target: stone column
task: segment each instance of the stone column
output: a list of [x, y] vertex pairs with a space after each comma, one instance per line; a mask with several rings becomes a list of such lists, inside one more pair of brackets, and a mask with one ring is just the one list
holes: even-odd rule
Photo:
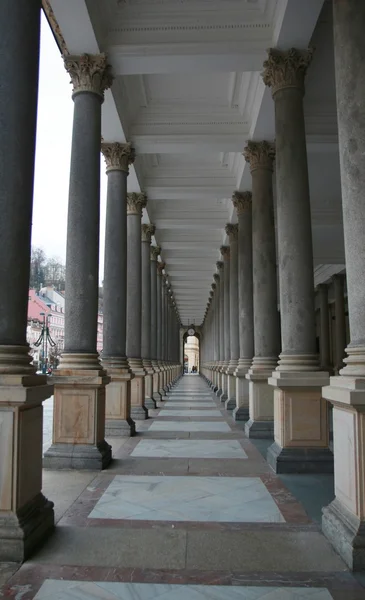
[[162, 305], [163, 297], [163, 271], [165, 267], [165, 262], [157, 262], [157, 335], [158, 361], [158, 365], [160, 369], [159, 378], [159, 393], [162, 399], [166, 397], [166, 393], [164, 389], [164, 371], [163, 348], [162, 344], [163, 340], [163, 303]]
[[4, 0], [0, 5], [0, 123], [1, 127], [0, 150], [0, 246], [2, 259], [0, 265], [0, 561], [21, 562], [27, 558], [36, 546], [52, 532], [54, 525], [53, 504], [42, 495], [42, 401], [52, 394], [53, 387], [47, 384], [46, 375], [36, 375], [26, 338], [33, 195], [33, 184], [37, 105], [40, 25], [40, 3], [21, 0], [15, 3], [11, 0]]
[[259, 438], [271, 438], [273, 434], [273, 420], [274, 416], [273, 389], [268, 383], [268, 379], [276, 365], [280, 343], [280, 333], [277, 291], [276, 255], [272, 180], [273, 162], [275, 154], [274, 146], [264, 140], [263, 142], [249, 142], [244, 152], [245, 160], [249, 162], [252, 178], [252, 240], [253, 288], [254, 323], [254, 350], [255, 354], [250, 368], [246, 376], [249, 381], [249, 420], [245, 426], [246, 436]]
[[230, 362], [227, 370], [228, 388], [228, 398], [225, 403], [226, 409], [233, 410], [236, 406], [236, 380], [234, 376], [235, 371], [238, 365], [239, 353], [239, 328], [238, 305], [238, 224], [226, 224], [226, 232], [229, 237], [230, 249], [230, 287], [229, 292], [230, 314]]
[[223, 324], [224, 322], [224, 359], [222, 367], [222, 388], [223, 392], [221, 396], [221, 401], [224, 402], [228, 399], [228, 379], [227, 370], [229, 366], [230, 358], [230, 280], [230, 250], [229, 246], [221, 246], [220, 251], [223, 257], [224, 269], [224, 281], [223, 285], [224, 303]]
[[365, 174], [364, 100], [365, 96], [365, 56], [363, 24], [365, 19], [365, 4], [360, 0], [343, 1], [333, 0], [336, 89], [343, 213], [350, 336], [350, 342], [346, 350], [345, 366], [337, 377], [331, 377], [329, 386], [323, 388], [323, 396], [333, 404], [335, 489], [336, 498], [323, 512], [322, 529], [351, 570], [363, 570], [365, 566], [365, 496], [363, 483], [365, 479], [365, 420], [364, 416], [365, 398], [365, 253], [364, 242], [365, 220], [364, 202]]
[[214, 370], [214, 376], [213, 391], [217, 392], [219, 388], [219, 371], [220, 345], [220, 324], [219, 313], [220, 309], [219, 305], [220, 299], [220, 277], [219, 273], [215, 273], [213, 276], [216, 285], [215, 294], [214, 317], [215, 339], [215, 350], [213, 372]]
[[102, 363], [110, 378], [110, 382], [106, 388], [106, 435], [113, 437], [128, 437], [135, 434], [135, 424], [131, 417], [131, 382], [133, 375], [129, 367], [126, 355], [126, 305], [127, 283], [127, 178], [130, 164], [134, 161], [134, 152], [130, 144], [110, 143], [102, 143], [101, 148], [106, 162], [108, 179], [106, 221], [104, 269], [103, 328], [103, 348]]
[[233, 419], [247, 421], [249, 417], [249, 383], [246, 376], [252, 363], [254, 352], [254, 332], [252, 254], [252, 192], [245, 192], [235, 192], [232, 199], [238, 218], [238, 283], [239, 343], [240, 353], [237, 367], [235, 371], [236, 383], [236, 407], [233, 412]]
[[96, 348], [98, 303], [99, 271], [100, 172], [101, 106], [106, 88], [110, 87], [112, 80], [105, 55], [86, 55], [80, 56], [65, 56], [65, 66], [71, 77], [73, 88], [74, 114], [70, 176], [67, 235], [65, 306], [65, 343], [59, 366], [53, 378], [55, 385], [53, 443], [44, 456], [44, 466], [51, 468], [101, 469], [106, 467], [111, 459], [111, 446], [104, 441], [105, 427], [105, 385], [110, 381], [100, 364]]
[[275, 422], [274, 429], [275, 442], [268, 451], [268, 461], [276, 472], [327, 472], [333, 469], [332, 454], [329, 450], [329, 434], [326, 402], [322, 399], [321, 388], [328, 380], [328, 373], [320, 371], [318, 356], [316, 350], [316, 338], [311, 218], [306, 143], [303, 104], [305, 74], [312, 57], [312, 51], [291, 49], [286, 51], [270, 49], [263, 76], [265, 84], [271, 87], [275, 106], [277, 208], [277, 235], [280, 287], [281, 331], [282, 349], [278, 366], [269, 381], [275, 390], [274, 401]]
[[346, 331], [345, 308], [344, 285], [344, 275], [337, 274], [333, 276], [335, 303], [335, 365], [336, 375], [343, 368], [344, 364], [346, 341]]
[[148, 418], [148, 411], [144, 403], [145, 395], [145, 375], [141, 355], [142, 292], [141, 259], [141, 224], [142, 210], [146, 205], [147, 199], [144, 193], [134, 193], [127, 193], [127, 354], [129, 365], [134, 375], [131, 385], [131, 417], [136, 420], [143, 420]]
[[157, 291], [157, 260], [162, 248], [158, 246], [154, 246], [150, 248], [151, 287], [151, 346], [152, 366], [154, 371], [153, 378], [153, 389], [152, 398], [156, 401], [162, 400], [159, 391], [159, 378], [160, 368], [158, 364], [158, 346], [157, 342], [158, 336], [158, 328]]
[[224, 363], [224, 265], [223, 261], [218, 261], [216, 264], [220, 278], [219, 289], [219, 356], [219, 364], [217, 369], [218, 373], [217, 383], [218, 389], [216, 393], [218, 397], [221, 397], [223, 393], [223, 377], [222, 370]]
[[324, 284], [320, 284], [318, 287], [318, 291], [320, 314], [320, 363], [322, 371], [327, 371], [331, 370], [330, 351], [330, 336], [329, 313], [328, 290], [328, 285]]
[[154, 371], [152, 367], [151, 356], [152, 358], [151, 349], [151, 276], [150, 257], [151, 237], [155, 232], [155, 226], [151, 224], [143, 224], [141, 233], [142, 237], [142, 301], [141, 346], [142, 362], [146, 373], [145, 380], [145, 405], [147, 409], [152, 409], [156, 408], [156, 403], [153, 397], [153, 377]]

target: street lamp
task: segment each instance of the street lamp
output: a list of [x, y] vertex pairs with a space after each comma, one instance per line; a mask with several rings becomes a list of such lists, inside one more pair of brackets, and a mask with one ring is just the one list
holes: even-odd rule
[[47, 357], [48, 351], [47, 346], [49, 341], [50, 346], [54, 347], [56, 344], [50, 335], [49, 330], [48, 323], [48, 319], [50, 315], [47, 315], [42, 311], [39, 316], [43, 316], [43, 321], [41, 333], [38, 339], [34, 345], [37, 347], [42, 344], [42, 355], [41, 370], [44, 375], [47, 371]]

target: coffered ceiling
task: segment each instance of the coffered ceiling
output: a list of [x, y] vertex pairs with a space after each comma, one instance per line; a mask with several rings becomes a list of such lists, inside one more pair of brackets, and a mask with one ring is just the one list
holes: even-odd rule
[[274, 108], [270, 92], [263, 84], [260, 75], [268, 47], [307, 47], [311, 40], [316, 47], [315, 58], [308, 74], [305, 104], [313, 227], [313, 239], [316, 274], [329, 272], [324, 265], [337, 265], [341, 269], [344, 262], [333, 62], [331, 14], [327, 1], [321, 11], [324, 0], [168, 0], [48, 0], [70, 54], [107, 52], [115, 77], [112, 89], [106, 92], [102, 118], [102, 135], [106, 141], [131, 141], [136, 149], [137, 159], [129, 177], [130, 191], [144, 190], [149, 198], [144, 220], [156, 224], [155, 240], [162, 248], [162, 254], [183, 324], [202, 322], [220, 248], [226, 241], [224, 225], [235, 220], [231, 199], [233, 191], [251, 189], [250, 174], [241, 154], [247, 139], [274, 139]]

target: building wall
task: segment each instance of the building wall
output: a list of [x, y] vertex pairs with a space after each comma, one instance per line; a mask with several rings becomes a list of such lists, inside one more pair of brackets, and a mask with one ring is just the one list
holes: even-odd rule
[[197, 367], [198, 372], [199, 370], [199, 342], [196, 336], [188, 336], [185, 345], [185, 354], [188, 358], [188, 369], [190, 373], [193, 366]]

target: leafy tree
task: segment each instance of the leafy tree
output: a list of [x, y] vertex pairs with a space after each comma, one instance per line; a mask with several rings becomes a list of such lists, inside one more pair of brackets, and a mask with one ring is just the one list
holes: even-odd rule
[[31, 254], [30, 277], [30, 287], [39, 290], [40, 286], [44, 283], [45, 272], [46, 258], [46, 254], [42, 248], [32, 247]]

